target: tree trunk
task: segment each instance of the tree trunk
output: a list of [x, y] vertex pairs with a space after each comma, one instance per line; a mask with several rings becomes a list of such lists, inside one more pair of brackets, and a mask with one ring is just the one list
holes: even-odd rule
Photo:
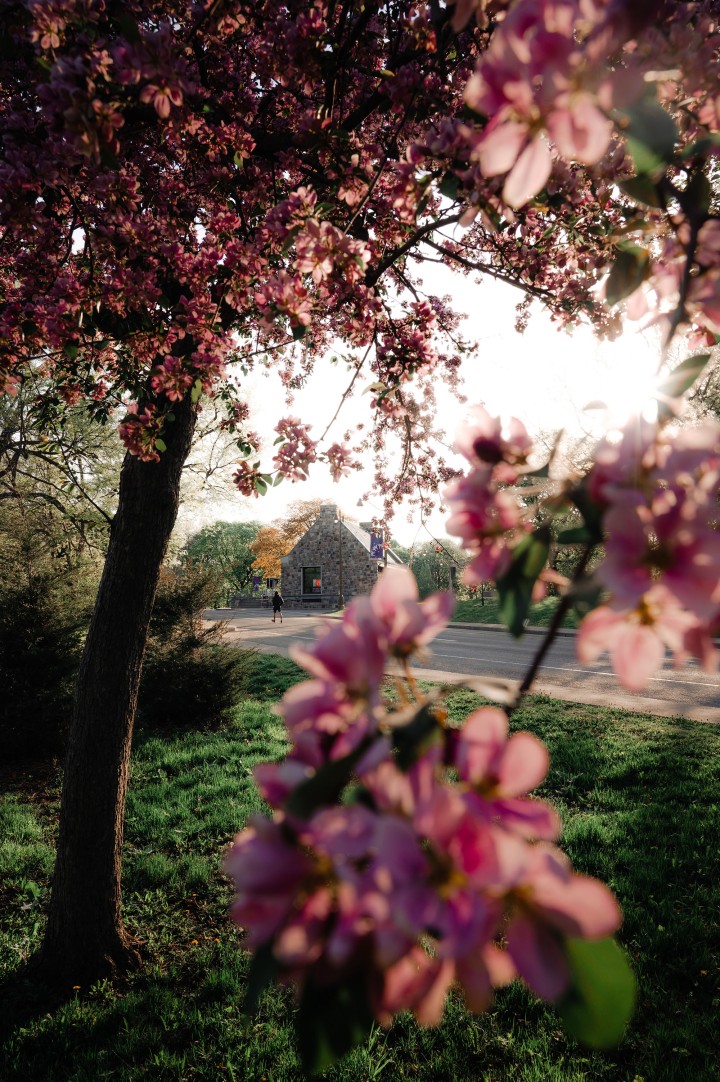
[[61, 987], [84, 986], [137, 960], [134, 942], [123, 927], [121, 912], [121, 851], [133, 724], [148, 627], [162, 563], [177, 515], [181, 472], [190, 448], [197, 412], [189, 397], [174, 407], [175, 421], [168, 426], [164, 435], [167, 448], [157, 463], [143, 462], [127, 454], [121, 471], [118, 509], [111, 528], [108, 552], [78, 676], [73, 720], [66, 753], [57, 853], [46, 936], [37, 961], [41, 978]]

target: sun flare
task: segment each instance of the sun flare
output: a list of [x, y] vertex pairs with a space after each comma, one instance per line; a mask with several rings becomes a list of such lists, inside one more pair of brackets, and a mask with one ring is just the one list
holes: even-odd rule
[[624, 336], [614, 343], [607, 344], [593, 365], [588, 365], [576, 386], [574, 396], [578, 407], [587, 413], [595, 413], [603, 427], [609, 431], [624, 427], [632, 416], [641, 416], [650, 422], [657, 417], [657, 401], [655, 396], [659, 382], [657, 348], [639, 334]]

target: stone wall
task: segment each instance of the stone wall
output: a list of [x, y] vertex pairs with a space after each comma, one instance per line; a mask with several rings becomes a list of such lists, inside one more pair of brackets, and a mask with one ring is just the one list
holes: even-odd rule
[[[356, 525], [338, 521], [338, 511], [334, 504], [321, 505], [318, 518], [287, 556], [282, 559], [281, 592], [288, 608], [317, 604], [321, 608], [337, 608], [340, 600], [340, 570], [342, 561], [342, 594], [346, 602], [355, 595], [369, 593], [377, 580], [379, 562], [369, 556], [369, 536]], [[303, 593], [303, 567], [315, 567], [321, 568], [321, 594], [312, 596]]]

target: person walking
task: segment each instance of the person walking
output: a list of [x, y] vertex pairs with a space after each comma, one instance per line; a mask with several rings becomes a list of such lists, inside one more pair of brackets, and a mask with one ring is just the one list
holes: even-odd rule
[[281, 624], [283, 622], [282, 609], [284, 602], [282, 597], [276, 589], [272, 597], [273, 617], [273, 622], [276, 622], [276, 616], [279, 615]]

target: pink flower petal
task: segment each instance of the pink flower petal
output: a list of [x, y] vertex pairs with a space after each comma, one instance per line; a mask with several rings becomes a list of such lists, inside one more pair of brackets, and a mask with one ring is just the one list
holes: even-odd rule
[[506, 179], [503, 191], [503, 200], [514, 209], [520, 208], [544, 187], [552, 171], [552, 157], [546, 141], [542, 136], [537, 136], [523, 151]]
[[560, 940], [552, 930], [541, 922], [532, 921], [527, 915], [519, 914], [512, 920], [507, 933], [507, 948], [519, 974], [534, 992], [546, 1001], [555, 1001], [561, 996], [567, 987], [569, 979], [569, 971]]
[[613, 636], [617, 633], [622, 625], [622, 616], [606, 606], [602, 606], [593, 610], [582, 621], [576, 639], [576, 652], [580, 663], [590, 663], [596, 660], [601, 654], [609, 649], [613, 640]]
[[520, 155], [527, 140], [528, 134], [527, 125], [514, 122], [506, 122], [494, 127], [489, 126], [476, 152], [483, 175], [489, 177], [501, 174], [510, 170]]
[[616, 931], [622, 920], [621, 910], [611, 891], [599, 881], [589, 877], [572, 874], [568, 880], [543, 877], [542, 881], [534, 884], [534, 902], [546, 920], [567, 935], [596, 938], [610, 935]]
[[611, 651], [611, 659], [614, 670], [621, 685], [629, 691], [639, 691], [645, 688], [649, 679], [662, 665], [665, 651], [663, 643], [651, 627], [639, 624], [627, 626], [616, 638]]
[[514, 733], [509, 740], [501, 760], [498, 780], [500, 789], [509, 796], [521, 796], [536, 788], [546, 777], [549, 767], [549, 754], [544, 744], [530, 733]]
[[587, 94], [574, 101], [570, 108], [557, 109], [552, 112], [547, 123], [549, 133], [561, 154], [568, 159], [590, 165], [598, 161], [606, 151], [613, 133], [612, 123], [597, 108]]

